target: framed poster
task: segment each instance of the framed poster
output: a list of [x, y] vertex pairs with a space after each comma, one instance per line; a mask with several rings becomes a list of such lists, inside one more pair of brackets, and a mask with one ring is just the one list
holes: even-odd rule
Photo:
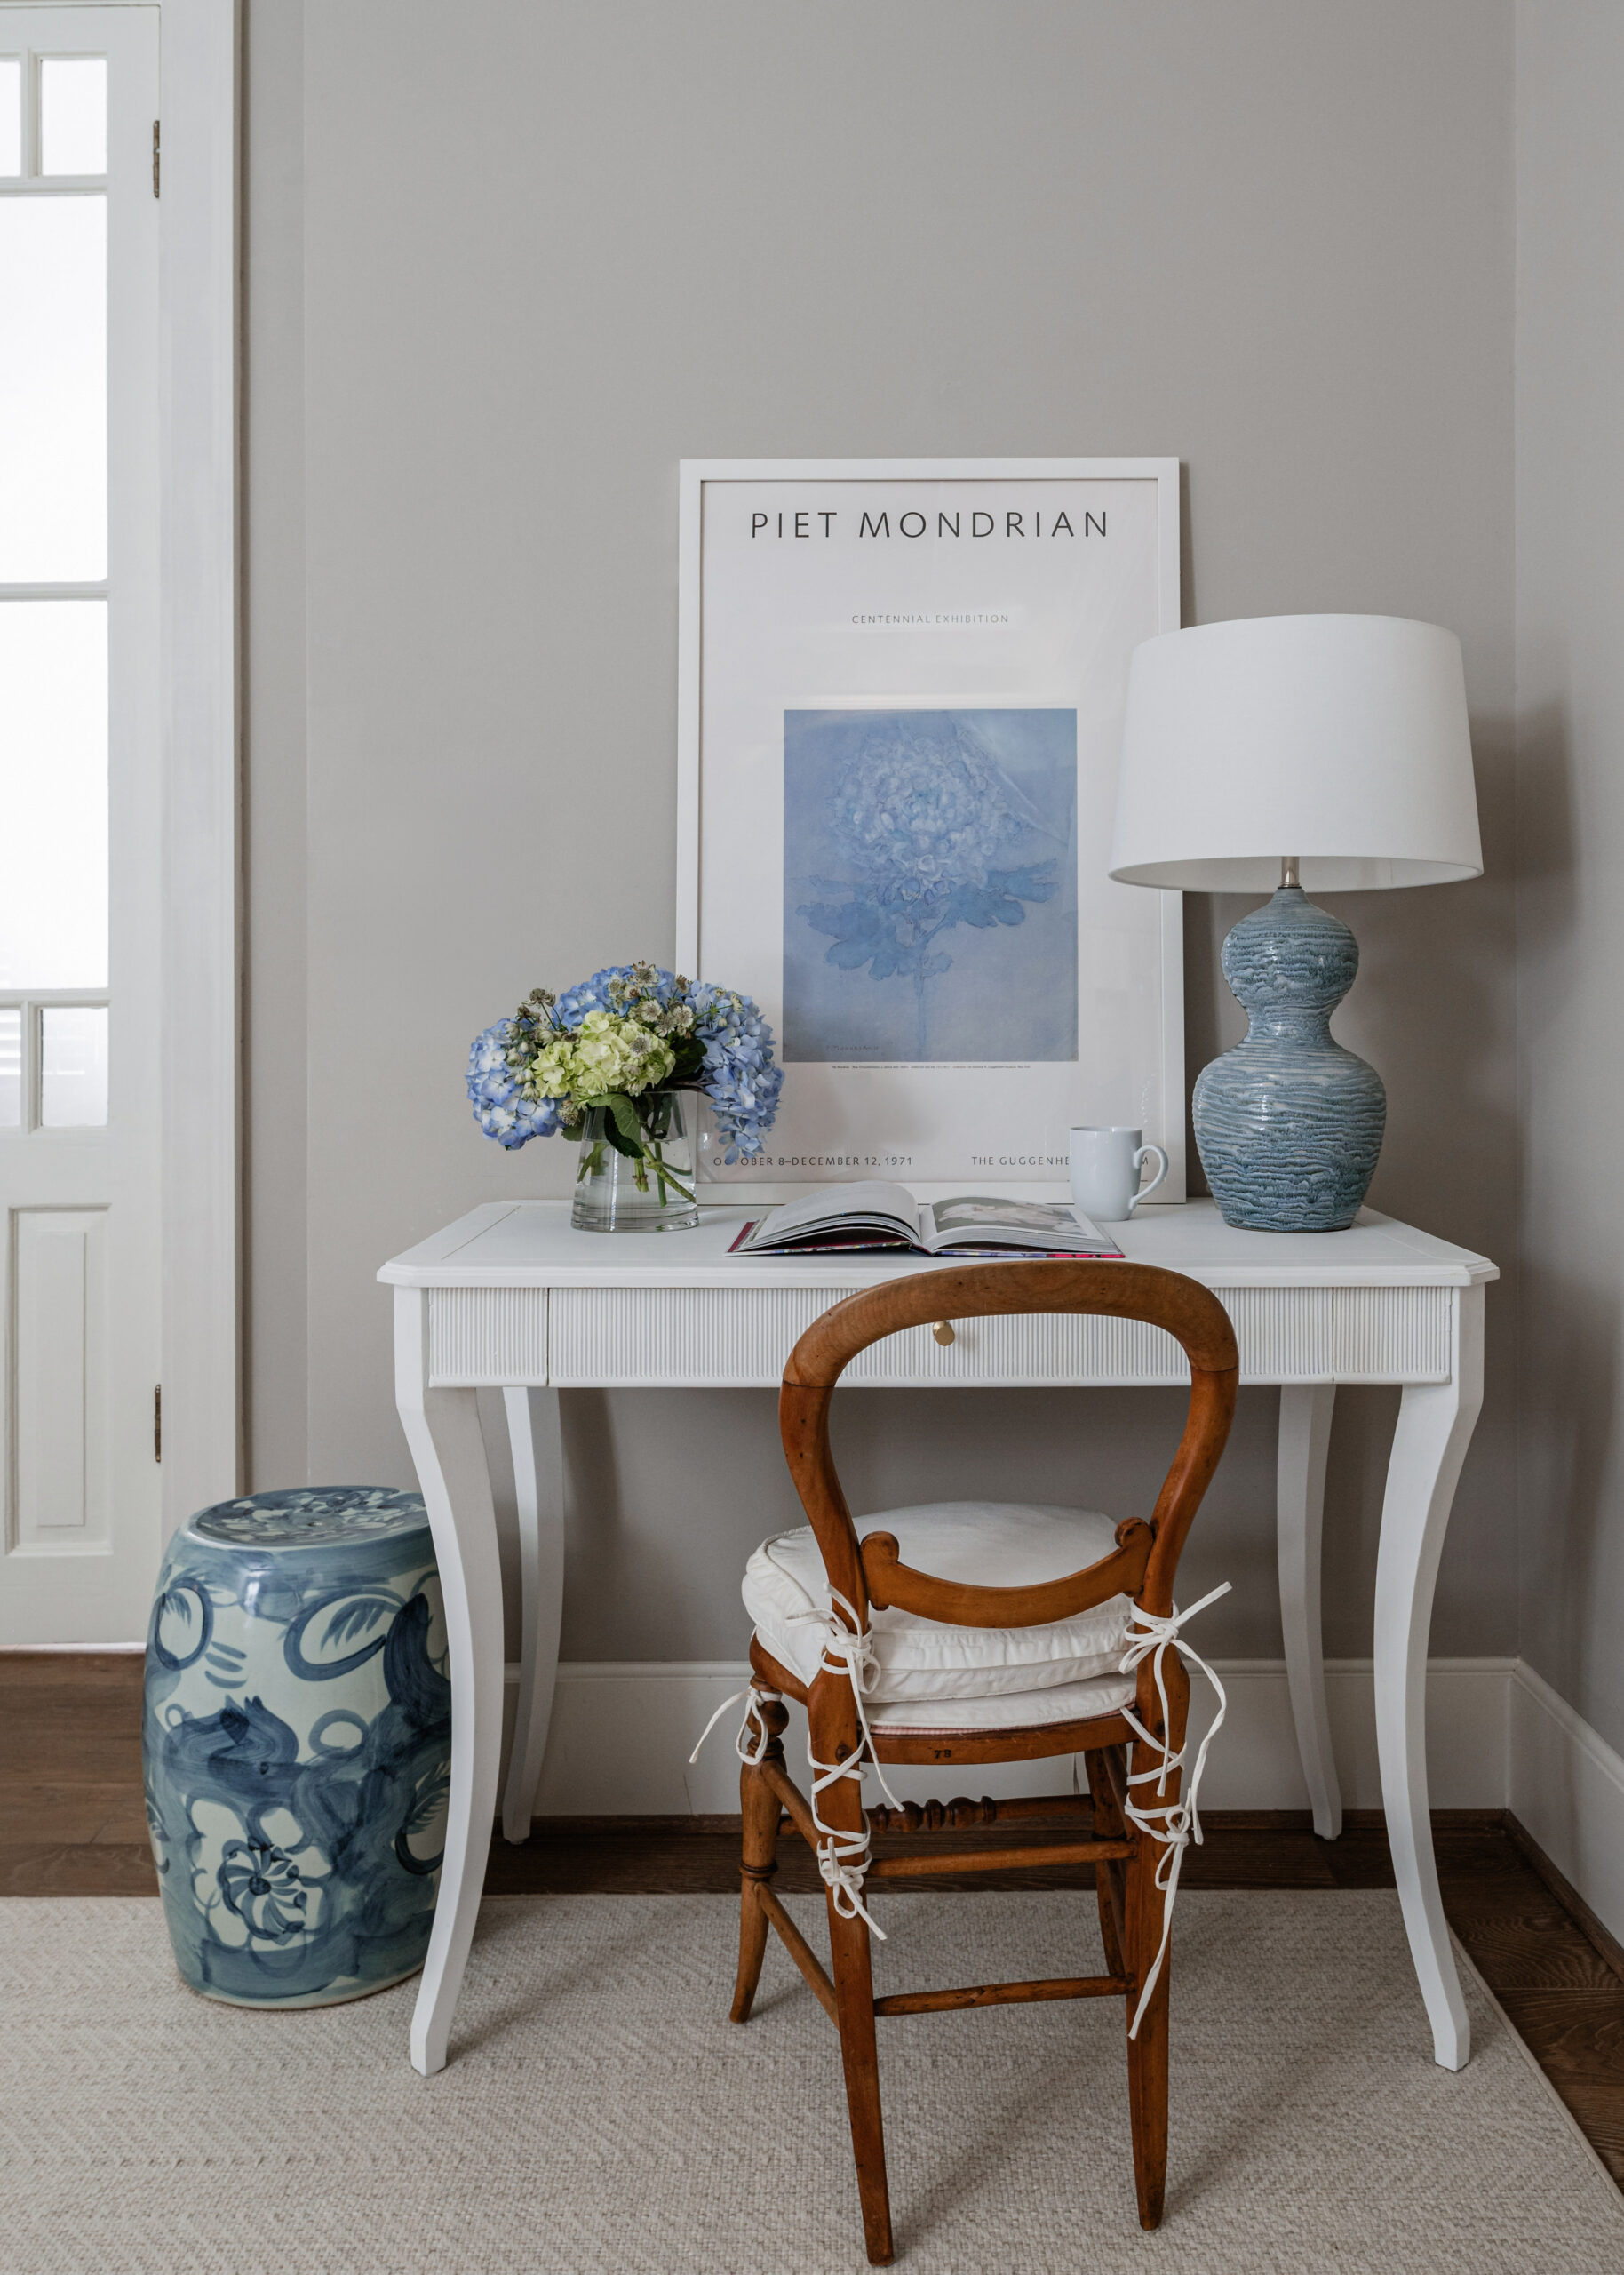
[[809, 1184], [885, 1176], [931, 1193], [1064, 1183], [1072, 1123], [1138, 1124], [1170, 1157], [1160, 1200], [1185, 1196], [1181, 896], [1118, 884], [1107, 875], [1127, 660], [1137, 642], [1179, 625], [1178, 467], [1176, 459], [685, 461], [681, 469], [678, 967], [752, 994], [772, 1024], [786, 1074], [782, 1104], [763, 1157], [729, 1169], [706, 1146], [704, 1179], [762, 1199]]

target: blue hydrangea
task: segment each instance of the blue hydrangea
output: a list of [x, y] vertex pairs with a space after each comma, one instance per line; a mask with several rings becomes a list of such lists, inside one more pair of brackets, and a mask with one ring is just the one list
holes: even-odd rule
[[[632, 981], [634, 966], [605, 967], [558, 997], [553, 1014], [557, 1026], [571, 1030], [577, 1029], [587, 1014], [593, 1010], [605, 1011], [621, 1008], [610, 1001], [610, 983]], [[644, 971], [653, 969], [654, 982], [638, 989], [639, 999], [650, 994], [664, 1007], [685, 999], [686, 984], [664, 968], [644, 966]]]
[[561, 1126], [558, 1101], [526, 1096], [522, 1079], [530, 1054], [522, 1029], [530, 1023], [506, 1018], [480, 1034], [471, 1048], [466, 1084], [474, 1115], [484, 1133], [509, 1150], [521, 1147], [533, 1137], [552, 1135]]
[[530, 1064], [545, 1038], [540, 1022], [549, 1017], [555, 1028], [574, 1032], [592, 1011], [627, 1011], [629, 1002], [657, 1003], [664, 1012], [685, 1005], [693, 1012], [692, 1035], [704, 1055], [693, 1084], [710, 1100], [723, 1144], [723, 1160], [730, 1164], [759, 1155], [777, 1111], [784, 1071], [775, 1064], [772, 1030], [751, 998], [705, 983], [692, 985], [664, 968], [626, 965], [603, 968], [561, 994], [545, 1011], [498, 1021], [476, 1039], [470, 1056], [467, 1089], [476, 1118], [486, 1133], [509, 1150], [564, 1128], [561, 1100], [529, 1096], [524, 1087]]
[[695, 1033], [705, 1047], [704, 1090], [712, 1106], [724, 1143], [724, 1161], [730, 1164], [761, 1153], [764, 1135], [775, 1120], [784, 1078], [782, 1069], [774, 1063], [772, 1030], [751, 998], [701, 983], [689, 993], [696, 1015]]
[[961, 722], [903, 718], [868, 737], [839, 782], [831, 810], [831, 830], [860, 870], [888, 885], [904, 899], [941, 898], [957, 884], [983, 884], [1009, 842], [1026, 826], [1026, 818], [1014, 810], [1007, 781], [977, 737]]

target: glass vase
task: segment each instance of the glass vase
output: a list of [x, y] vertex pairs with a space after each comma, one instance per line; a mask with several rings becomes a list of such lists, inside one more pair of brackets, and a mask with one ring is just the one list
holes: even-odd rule
[[700, 1221], [695, 1182], [695, 1151], [680, 1093], [654, 1091], [633, 1099], [644, 1150], [641, 1157], [633, 1160], [610, 1142], [609, 1109], [589, 1108], [583, 1126], [571, 1223], [576, 1228], [603, 1233], [641, 1233], [694, 1228]]

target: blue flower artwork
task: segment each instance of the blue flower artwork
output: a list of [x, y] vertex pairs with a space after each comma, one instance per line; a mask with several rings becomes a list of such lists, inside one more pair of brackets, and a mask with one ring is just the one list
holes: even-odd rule
[[1074, 1060], [1078, 1054], [1077, 730], [1072, 708], [789, 711], [784, 721], [784, 1059], [787, 1062], [1023, 1062]]

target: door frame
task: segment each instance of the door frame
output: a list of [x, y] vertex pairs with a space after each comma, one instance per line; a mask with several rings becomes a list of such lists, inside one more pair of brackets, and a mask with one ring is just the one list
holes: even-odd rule
[[[159, 988], [161, 1244], [162, 1527], [164, 1537], [196, 1508], [238, 1492], [243, 1473], [241, 1284], [238, 433], [241, 0], [89, 0], [96, 7], [155, 6], [159, 16], [161, 133], [153, 187], [159, 204], [159, 819], [162, 925]], [[21, 5], [73, 7], [76, 0], [19, 0]], [[139, 1641], [80, 1647], [139, 1649]]]
[[239, 582], [237, 556], [240, 0], [161, 0], [160, 709], [163, 782], [162, 1114], [163, 1501], [164, 1537], [195, 1510], [239, 1491], [243, 1470], [240, 1114]]

